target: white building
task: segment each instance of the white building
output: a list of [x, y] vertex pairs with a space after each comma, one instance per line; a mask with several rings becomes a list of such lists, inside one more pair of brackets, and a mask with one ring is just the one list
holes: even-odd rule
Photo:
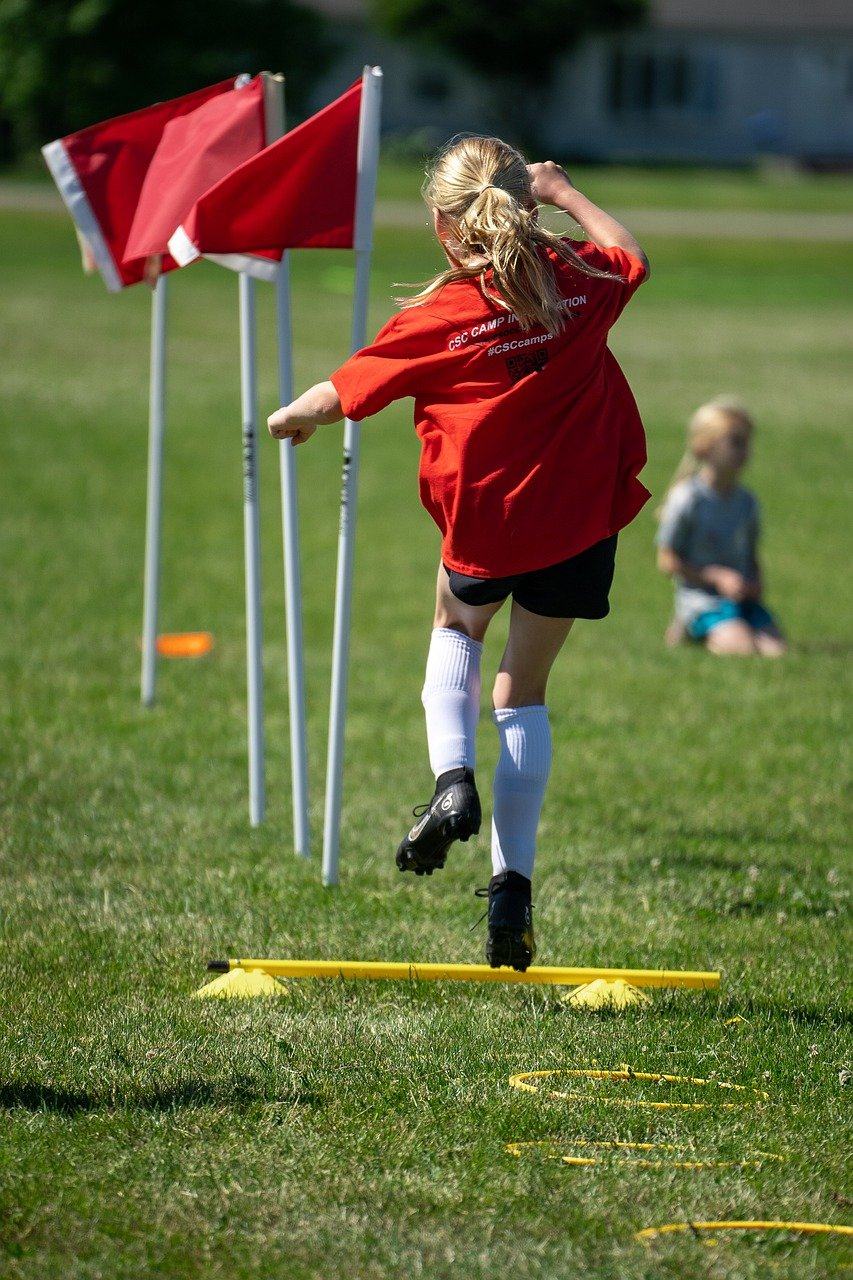
[[[536, 111], [539, 142], [556, 155], [595, 159], [726, 163], [748, 161], [758, 153], [775, 153], [815, 164], [848, 165], [853, 161], [853, 2], [838, 0], [651, 0], [648, 21], [630, 31], [588, 38], [559, 64], [551, 89]], [[358, 72], [364, 62], [380, 62], [387, 73], [383, 114], [385, 135], [419, 134], [431, 145], [458, 130], [506, 131], [513, 112], [495, 102], [486, 84], [451, 59], [375, 35], [367, 25], [365, 0], [302, 0], [327, 14], [346, 43], [346, 51], [315, 90], [317, 107]]]

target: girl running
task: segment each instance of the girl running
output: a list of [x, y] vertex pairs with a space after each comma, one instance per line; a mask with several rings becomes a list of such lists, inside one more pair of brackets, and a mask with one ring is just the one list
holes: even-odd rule
[[[511, 595], [510, 633], [492, 692], [492, 717], [501, 741], [494, 781], [486, 959], [524, 971], [535, 954], [530, 900], [536, 835], [553, 750], [546, 695], [549, 672], [576, 618], [606, 617], [618, 531], [632, 520], [650, 495], [637, 478], [646, 460], [644, 432], [631, 390], [606, 344], [608, 332], [649, 269], [644, 252], [628, 230], [579, 192], [553, 161], [528, 165], [517, 149], [494, 137], [457, 135], [441, 150], [421, 189], [448, 266], [401, 304], [370, 344], [268, 420], [272, 436], [306, 442], [319, 424], [365, 419], [399, 398], [414, 396], [415, 429], [422, 443], [419, 479], [421, 500], [442, 533], [435, 608], [422, 695], [435, 792], [397, 849], [397, 867], [421, 876], [443, 866], [450, 844], [479, 832], [482, 811], [474, 778], [481, 656], [489, 621]], [[556, 206], [580, 224], [586, 238], [580, 242], [551, 233], [539, 224], [537, 202]]]
[[697, 408], [688, 427], [688, 447], [662, 506], [657, 540], [659, 569], [675, 579], [675, 619], [667, 634], [672, 644], [685, 637], [704, 644], [709, 651], [718, 654], [759, 654], [776, 657], [785, 652], [786, 644], [773, 617], [762, 603], [762, 576], [758, 557], [759, 507], [755, 494], [738, 482], [748, 459], [754, 423], [745, 406], [727, 397], [720, 397]]

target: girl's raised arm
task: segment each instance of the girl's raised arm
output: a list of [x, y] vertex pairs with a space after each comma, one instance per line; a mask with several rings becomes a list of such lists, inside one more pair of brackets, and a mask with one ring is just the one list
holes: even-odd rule
[[528, 165], [534, 199], [543, 203], [550, 204], [568, 213], [580, 226], [590, 240], [603, 247], [617, 246], [642, 261], [647, 277], [650, 269], [647, 256], [633, 234], [616, 219], [595, 204], [575, 188], [564, 169], [552, 160]]

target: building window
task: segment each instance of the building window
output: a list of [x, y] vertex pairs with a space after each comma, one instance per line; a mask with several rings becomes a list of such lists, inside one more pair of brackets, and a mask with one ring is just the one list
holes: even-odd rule
[[618, 47], [610, 54], [609, 69], [608, 100], [611, 113], [616, 115], [689, 114], [712, 114], [717, 105], [718, 72], [716, 62], [709, 55], [696, 55], [681, 51], [628, 51]]

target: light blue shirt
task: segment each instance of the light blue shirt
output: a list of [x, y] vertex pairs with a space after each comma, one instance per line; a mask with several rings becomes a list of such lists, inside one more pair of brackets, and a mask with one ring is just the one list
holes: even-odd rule
[[[738, 485], [726, 494], [718, 492], [697, 475], [684, 480], [674, 487], [666, 500], [656, 540], [658, 546], [668, 548], [698, 570], [712, 564], [728, 567], [750, 579], [757, 574], [757, 549], [760, 516], [758, 500], [750, 490]], [[687, 625], [701, 613], [718, 608], [722, 597], [712, 588], [692, 586], [677, 576], [675, 582], [675, 616]]]

